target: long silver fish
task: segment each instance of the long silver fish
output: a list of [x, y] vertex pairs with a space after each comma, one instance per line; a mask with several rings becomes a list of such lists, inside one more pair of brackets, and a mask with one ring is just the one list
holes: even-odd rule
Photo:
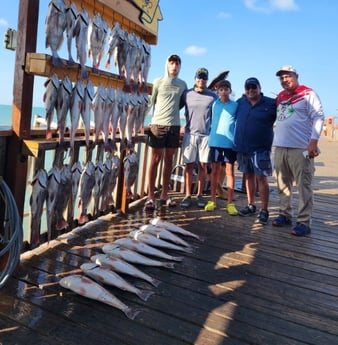
[[77, 53], [77, 58], [80, 64], [81, 68], [81, 79], [88, 79], [88, 74], [85, 66], [87, 58], [87, 39], [89, 20], [89, 16], [87, 11], [83, 8], [78, 14], [75, 23], [73, 34], [75, 38]]
[[74, 145], [76, 132], [78, 128], [79, 124], [80, 117], [83, 110], [84, 104], [84, 97], [85, 87], [83, 82], [80, 78], [75, 84], [72, 90], [71, 98], [70, 103], [70, 116], [71, 120], [70, 137], [70, 142], [71, 156], [73, 159], [74, 151]]
[[170, 268], [174, 268], [174, 264], [170, 262], [164, 262], [157, 260], [151, 259], [143, 255], [131, 250], [116, 244], [107, 244], [102, 247], [102, 251], [106, 254], [112, 256], [120, 258], [123, 260], [136, 264], [138, 264], [150, 266]]
[[104, 174], [104, 168], [102, 160], [98, 160], [96, 163], [95, 168], [95, 174], [94, 172], [95, 178], [95, 182], [92, 193], [94, 202], [93, 211], [93, 215], [97, 215], [99, 211], [100, 199], [101, 187]]
[[69, 220], [74, 218], [74, 214], [76, 199], [78, 194], [79, 184], [81, 176], [83, 170], [82, 168], [82, 164], [78, 161], [72, 165], [72, 170], [71, 168], [72, 174], [72, 193], [70, 206], [68, 210], [68, 216]]
[[154, 291], [142, 290], [137, 288], [124, 279], [118, 274], [108, 268], [101, 267], [100, 265], [93, 263], [83, 263], [80, 267], [83, 272], [88, 276], [94, 279], [99, 283], [103, 283], [109, 285], [114, 286], [124, 291], [127, 291], [137, 295], [140, 298], [146, 302], [150, 296], [154, 294]]
[[88, 148], [89, 146], [90, 135], [91, 125], [90, 127], [91, 118], [92, 104], [94, 96], [94, 88], [93, 84], [91, 80], [88, 80], [85, 90], [84, 94], [83, 105], [83, 112], [82, 110], [81, 115], [82, 121], [84, 126], [85, 134], [86, 147]]
[[138, 168], [139, 164], [137, 153], [134, 151], [126, 155], [123, 161], [124, 167], [124, 172], [125, 184], [127, 191], [127, 198], [131, 198], [133, 197], [133, 193], [131, 189], [132, 185], [135, 183], [138, 172]]
[[48, 172], [47, 188], [48, 192], [47, 199], [46, 198], [47, 214], [47, 221], [48, 241], [51, 241], [52, 227], [54, 219], [58, 191], [61, 181], [60, 169], [56, 167], [52, 167]]
[[64, 216], [64, 213], [68, 205], [71, 196], [72, 190], [72, 173], [71, 168], [68, 164], [64, 164], [60, 170], [60, 182], [59, 187], [57, 193], [55, 209], [56, 217], [56, 230], [61, 230], [67, 228], [69, 225], [67, 221]]
[[62, 63], [58, 54], [58, 51], [61, 47], [64, 39], [63, 35], [66, 28], [67, 23], [66, 12], [66, 6], [64, 0], [51, 0], [48, 6], [48, 11], [45, 23], [46, 40], [45, 44], [46, 48], [50, 47], [52, 55], [52, 63], [56, 66], [62, 66]]
[[78, 205], [81, 209], [80, 215], [78, 221], [79, 224], [81, 225], [85, 223], [89, 220], [87, 213], [87, 208], [91, 200], [92, 196], [92, 190], [95, 184], [95, 168], [94, 164], [90, 161], [88, 161], [85, 166], [82, 172], [79, 185], [79, 203]]
[[106, 158], [106, 159], [103, 163], [103, 172], [99, 193], [101, 201], [99, 208], [100, 211], [103, 212], [107, 210], [109, 205], [108, 203], [109, 197], [107, 192], [109, 187], [109, 183], [111, 174], [112, 164], [112, 159], [110, 158]]
[[47, 181], [48, 177], [47, 173], [45, 169], [39, 169], [36, 173], [31, 183], [32, 189], [30, 199], [31, 219], [30, 223], [31, 235], [31, 245], [33, 248], [39, 244], [40, 227], [41, 223], [41, 218], [43, 210], [43, 206], [45, 202], [47, 195]]
[[70, 104], [72, 91], [72, 85], [71, 81], [68, 76], [65, 76], [62, 82], [59, 87], [58, 91], [57, 106], [56, 112], [57, 114], [57, 118], [59, 142], [60, 146], [64, 146], [64, 141], [66, 126], [67, 114], [70, 108]]
[[119, 239], [114, 241], [114, 243], [131, 250], [136, 251], [142, 254], [154, 256], [164, 259], [168, 260], [177, 261], [181, 261], [184, 259], [181, 257], [173, 256], [166, 253], [143, 242], [136, 240], [132, 238], [121, 238]]
[[114, 203], [113, 196], [113, 192], [115, 188], [119, 171], [120, 167], [120, 160], [119, 156], [115, 155], [112, 158], [112, 166], [110, 175], [108, 189], [107, 187], [106, 193], [107, 203], [108, 205], [112, 205]]
[[74, 60], [72, 56], [72, 45], [73, 33], [75, 25], [75, 23], [78, 13], [78, 11], [74, 3], [71, 2], [69, 6], [66, 9], [66, 30], [67, 44], [68, 56], [68, 60], [73, 64]]
[[103, 130], [103, 126], [105, 110], [105, 106], [107, 95], [107, 93], [105, 87], [101, 84], [100, 84], [97, 89], [95, 95], [93, 104], [94, 116], [95, 129], [94, 138], [95, 136], [94, 142], [98, 143], [99, 137]]
[[52, 76], [52, 77], [48, 79], [47, 80], [44, 85], [46, 89], [43, 98], [46, 114], [46, 122], [47, 126], [46, 135], [46, 139], [52, 139], [51, 125], [56, 107], [57, 103], [58, 91], [60, 84], [60, 82], [58, 77], [54, 72]]
[[112, 134], [111, 133], [112, 144], [113, 150], [116, 151], [117, 150], [116, 143], [117, 131], [119, 123], [119, 120], [123, 111], [124, 111], [123, 106], [123, 101], [124, 103], [123, 97], [124, 97], [122, 89], [118, 88], [117, 88], [115, 92], [115, 99], [112, 116], [111, 118]]
[[148, 244], [152, 246], [157, 247], [180, 251], [190, 253], [193, 251], [190, 247], [182, 246], [164, 240], [156, 237], [150, 234], [144, 232], [140, 230], [136, 230], [129, 233], [129, 237], [133, 238], [137, 240]]
[[80, 295], [91, 299], [96, 300], [116, 308], [122, 311], [128, 318], [133, 320], [139, 313], [140, 311], [130, 307], [125, 304], [111, 293], [104, 288], [100, 285], [89, 278], [82, 275], [71, 275], [60, 279], [59, 284], [63, 287], [69, 289]]
[[[122, 51], [124, 54], [123, 45], [127, 46], [128, 45], [127, 40], [127, 35], [126, 31], [122, 29], [120, 23], [116, 22], [113, 27], [110, 35], [108, 45], [109, 45], [108, 52], [108, 58], [105, 67], [109, 70], [111, 66], [111, 57], [115, 56], [115, 66], [117, 63], [117, 58], [118, 54], [122, 55]], [[122, 62], [121, 69], [120, 71], [120, 66], [118, 66], [119, 72], [120, 77], [124, 76], [124, 75], [122, 71], [122, 65], [125, 66]], [[127, 55], [125, 53], [125, 60]]]
[[112, 152], [112, 148], [110, 146], [108, 141], [110, 133], [111, 131], [112, 133], [112, 123], [111, 123], [114, 110], [115, 96], [115, 90], [112, 86], [108, 86], [107, 91], [107, 95], [105, 105], [104, 117], [103, 121], [102, 132], [103, 130], [104, 143], [105, 151], [110, 152]]
[[150, 276], [137, 268], [133, 265], [123, 260], [116, 257], [105, 255], [107, 254], [98, 254], [91, 257], [91, 261], [102, 266], [108, 267], [117, 272], [121, 273], [141, 279], [146, 281], [152, 285], [156, 287], [162, 282]]
[[162, 220], [157, 218], [154, 218], [150, 220], [150, 224], [161, 227], [163, 227], [168, 230], [182, 235], [192, 237], [201, 241], [202, 241], [202, 238], [197, 235], [174, 224], [170, 222]]
[[126, 129], [125, 133], [127, 141], [127, 148], [132, 150], [134, 146], [133, 141], [133, 134], [135, 134], [135, 126], [137, 114], [139, 106], [138, 99], [136, 95], [130, 95], [128, 99], [127, 108], [127, 114]]
[[140, 227], [141, 232], [147, 233], [153, 235], [158, 238], [175, 243], [175, 244], [187, 247], [191, 247], [189, 246], [191, 245], [184, 240], [170, 231], [164, 228], [160, 227], [150, 224], [145, 224]]
[[88, 28], [88, 56], [92, 58], [92, 64], [94, 70], [98, 70], [102, 57], [103, 57], [106, 40], [109, 28], [107, 24], [99, 13], [94, 16], [94, 18], [90, 20]]
[[146, 86], [148, 79], [149, 72], [151, 65], [151, 47], [148, 43], [143, 40], [143, 46], [144, 52], [142, 65], [141, 72], [143, 85]]

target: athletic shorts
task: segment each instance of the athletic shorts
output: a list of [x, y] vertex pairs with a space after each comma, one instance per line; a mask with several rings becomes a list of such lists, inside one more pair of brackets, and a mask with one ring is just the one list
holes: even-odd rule
[[209, 153], [208, 136], [202, 135], [192, 135], [189, 133], [185, 133], [183, 139], [182, 149], [183, 153], [183, 164], [191, 163], [195, 162], [208, 163]]
[[271, 176], [272, 174], [271, 151], [263, 151], [261, 152], [256, 152], [252, 154], [246, 154], [238, 152], [237, 157], [238, 169], [243, 173], [253, 173], [257, 176]]
[[236, 160], [237, 154], [234, 150], [229, 148], [224, 148], [212, 147], [210, 148], [209, 157], [209, 162], [211, 163], [216, 162], [227, 163], [231, 163], [233, 164]]
[[148, 143], [150, 147], [157, 148], [178, 148], [180, 144], [179, 142], [180, 138], [180, 126], [169, 126], [157, 125], [151, 124], [148, 139]]

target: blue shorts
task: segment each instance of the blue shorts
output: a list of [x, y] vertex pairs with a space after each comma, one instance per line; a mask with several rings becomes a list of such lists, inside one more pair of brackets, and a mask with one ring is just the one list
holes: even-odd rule
[[232, 149], [228, 148], [227, 148], [210, 147], [209, 156], [209, 162], [211, 163], [218, 162], [225, 163], [229, 163], [233, 164], [236, 160], [237, 153]]
[[247, 154], [238, 152], [237, 157], [238, 169], [243, 173], [253, 173], [257, 176], [271, 176], [272, 174], [271, 151], [263, 151], [261, 152], [256, 152], [251, 154]]

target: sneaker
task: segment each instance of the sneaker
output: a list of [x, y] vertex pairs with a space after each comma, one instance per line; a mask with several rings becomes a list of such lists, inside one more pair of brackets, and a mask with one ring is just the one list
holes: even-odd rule
[[244, 208], [242, 210], [238, 211], [238, 214], [241, 216], [245, 216], [243, 217], [254, 215], [256, 212], [256, 206], [251, 204], [248, 205]]
[[268, 223], [269, 218], [269, 214], [268, 210], [264, 209], [262, 209], [259, 214], [257, 218], [257, 223], [259, 223], [265, 225]]
[[311, 231], [310, 227], [302, 223], [298, 222], [297, 222], [296, 226], [292, 229], [291, 234], [295, 236], [305, 236], [311, 232]]
[[201, 208], [204, 208], [205, 207], [207, 203], [205, 199], [202, 195], [198, 195], [197, 198], [197, 206]]
[[192, 200], [191, 201], [191, 196], [186, 196], [182, 201], [180, 205], [181, 207], [185, 208], [189, 208], [191, 206]]
[[234, 203], [229, 203], [228, 205], [227, 203], [226, 210], [227, 211], [229, 215], [235, 216], [238, 215], [238, 211], [235, 206]]
[[280, 215], [272, 221], [272, 225], [277, 227], [281, 227], [287, 225], [291, 225], [292, 223], [291, 219], [288, 218], [284, 215]]
[[207, 205], [204, 207], [205, 211], [214, 211], [216, 207], [216, 203], [213, 201], [208, 201]]

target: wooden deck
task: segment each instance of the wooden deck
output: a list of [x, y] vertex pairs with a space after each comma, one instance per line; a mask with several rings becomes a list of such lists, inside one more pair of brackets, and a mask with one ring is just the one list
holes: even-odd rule
[[[337, 157], [338, 143], [324, 137], [321, 142], [322, 155], [316, 159], [315, 206], [311, 235], [302, 239], [290, 236], [288, 228], [275, 229], [270, 225], [262, 226], [254, 223], [255, 218], [231, 217], [224, 210], [225, 201], [218, 200], [219, 209], [211, 214], [194, 207], [186, 211], [178, 207], [174, 209], [158, 209], [152, 214], [145, 214], [141, 204], [135, 205], [127, 216], [114, 214], [103, 217], [53, 241], [49, 244], [23, 255], [19, 268], [0, 291], [0, 345], [26, 344], [80, 345], [181, 345], [185, 344], [210, 345], [230, 344], [239, 345], [249, 344], [276, 345], [312, 344], [325, 345], [338, 344], [338, 223], [337, 206], [338, 196]], [[65, 275], [80, 272], [79, 265], [88, 261], [91, 255], [101, 252], [102, 245], [124, 236], [131, 230], [148, 222], [153, 216], [159, 216], [203, 237], [204, 241], [184, 239], [193, 244], [192, 254], [184, 254], [184, 260], [172, 270], [140, 266], [144, 271], [163, 282], [156, 288], [140, 280], [127, 278], [140, 288], [152, 290], [156, 293], [144, 302], [135, 295], [112, 288], [107, 288], [128, 305], [142, 310], [134, 320], [129, 320], [121, 311], [103, 304], [77, 295], [59, 286], [58, 280]], [[270, 217], [274, 217], [278, 212], [276, 188], [272, 177], [271, 190]], [[246, 205], [246, 195], [237, 192], [236, 203], [238, 207]], [[178, 200], [182, 198], [182, 194], [173, 194]]]

